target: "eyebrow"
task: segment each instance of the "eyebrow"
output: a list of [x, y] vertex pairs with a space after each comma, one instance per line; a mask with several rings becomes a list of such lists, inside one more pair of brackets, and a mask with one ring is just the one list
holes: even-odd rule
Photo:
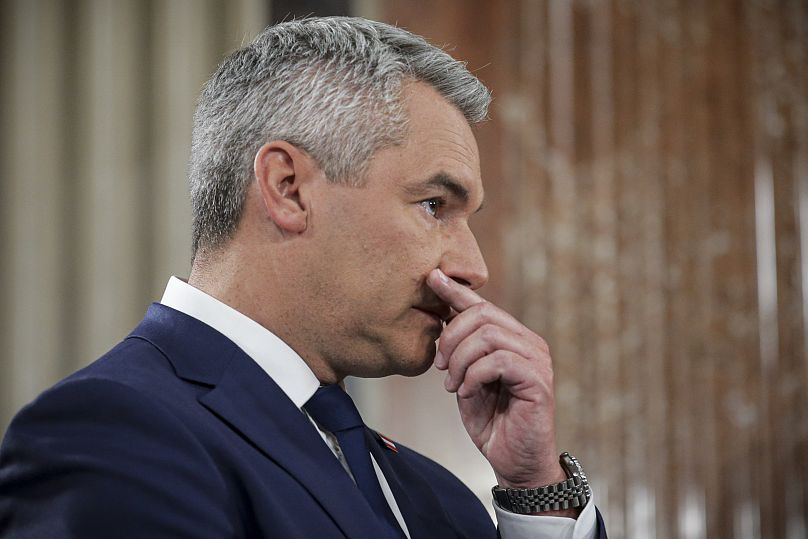
[[[460, 182], [445, 172], [438, 172], [425, 181], [415, 186], [408, 187], [407, 191], [419, 196], [425, 188], [436, 187], [446, 191], [466, 204], [470, 197], [469, 190]], [[485, 205], [483, 200], [474, 213], [481, 211]]]

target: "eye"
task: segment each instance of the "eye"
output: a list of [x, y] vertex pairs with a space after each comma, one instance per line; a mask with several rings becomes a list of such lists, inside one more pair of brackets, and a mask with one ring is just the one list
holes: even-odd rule
[[437, 212], [446, 204], [443, 200], [439, 198], [433, 198], [426, 200], [422, 201], [419, 203], [424, 209], [427, 213], [433, 217], [437, 217]]

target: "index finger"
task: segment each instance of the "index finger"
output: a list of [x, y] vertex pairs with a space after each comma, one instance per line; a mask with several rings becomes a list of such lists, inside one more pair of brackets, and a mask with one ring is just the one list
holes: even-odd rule
[[436, 268], [430, 272], [426, 280], [427, 285], [432, 289], [439, 298], [451, 306], [455, 311], [462, 312], [471, 306], [486, 301], [471, 289], [446, 276], [441, 270]]

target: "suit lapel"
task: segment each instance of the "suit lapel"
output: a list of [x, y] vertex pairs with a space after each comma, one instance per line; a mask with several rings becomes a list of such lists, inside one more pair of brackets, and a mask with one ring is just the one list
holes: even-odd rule
[[216, 388], [199, 398], [203, 404], [254, 443], [259, 449], [300, 482], [331, 516], [348, 538], [382, 537], [383, 531], [376, 524], [376, 517], [356, 487], [308, 419], [282, 392], [256, 363], [249, 361], [234, 361]]
[[131, 335], [146, 339], [162, 350], [180, 378], [214, 387], [199, 397], [200, 403], [257, 447], [263, 453], [298, 480], [301, 484], [331, 517], [348, 538], [381, 537], [384, 533], [377, 523], [377, 518], [361, 494], [308, 419], [259, 366], [231, 341], [212, 328], [193, 318], [161, 305], [152, 304], [143, 323]]
[[408, 528], [411, 539], [427, 539], [436, 537], [447, 538], [457, 537], [456, 532], [442, 509], [442, 505], [428, 484], [403, 461], [398, 453], [388, 449], [377, 433], [367, 428], [369, 438], [368, 443], [374, 458], [381, 469], [391, 489]]

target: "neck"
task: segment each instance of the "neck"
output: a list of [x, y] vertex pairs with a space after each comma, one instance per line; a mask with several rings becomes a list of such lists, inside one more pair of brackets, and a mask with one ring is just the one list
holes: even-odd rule
[[[285, 285], [295, 280], [289, 280], [286, 274], [288, 266], [281, 268], [273, 261], [286, 259], [280, 255], [258, 260], [246, 253], [238, 253], [233, 249], [225, 249], [213, 256], [199, 256], [194, 260], [188, 283], [245, 315], [276, 335], [297, 352], [322, 384], [342, 383], [344, 376], [334, 370], [325, 357], [314, 346], [318, 341], [311, 324], [303, 323], [305, 310], [301, 305], [297, 287]], [[258, 272], [253, 268], [262, 268]]]

